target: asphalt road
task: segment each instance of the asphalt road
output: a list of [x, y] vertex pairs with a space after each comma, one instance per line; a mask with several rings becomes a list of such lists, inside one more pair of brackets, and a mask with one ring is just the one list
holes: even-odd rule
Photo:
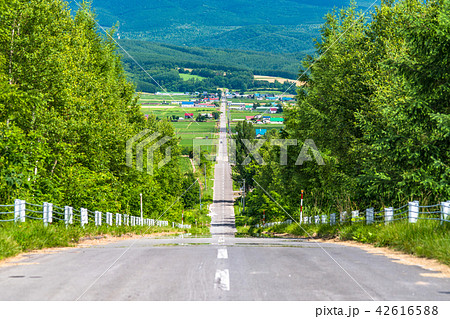
[[212, 236], [206, 238], [176, 237], [170, 238], [126, 240], [106, 245], [64, 249], [55, 253], [31, 253], [5, 267], [0, 267], [0, 300], [434, 300], [450, 300], [450, 279], [429, 277], [436, 272], [419, 267], [400, 264], [383, 255], [371, 254], [358, 248], [331, 244], [321, 244], [298, 239], [246, 238], [236, 238], [232, 205], [232, 191], [229, 166], [227, 162], [224, 121], [222, 117], [218, 160], [216, 170], [214, 201], [212, 208]]

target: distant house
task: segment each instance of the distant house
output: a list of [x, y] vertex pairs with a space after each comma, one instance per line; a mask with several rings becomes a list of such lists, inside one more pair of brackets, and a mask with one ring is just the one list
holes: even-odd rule
[[284, 118], [271, 118], [270, 121], [272, 123], [277, 123], [275, 124], [284, 123]]
[[183, 101], [181, 104], [182, 107], [194, 107], [194, 102], [188, 101]]
[[270, 108], [270, 113], [273, 114], [277, 113], [277, 110], [279, 109], [275, 108]]
[[265, 135], [267, 131], [267, 129], [257, 129], [255, 130], [256, 132], [256, 136], [257, 138]]
[[246, 120], [249, 121], [253, 120], [254, 118], [254, 116], [246, 116]]
[[194, 115], [193, 113], [185, 113], [185, 118], [188, 119], [192, 119]]
[[290, 97], [282, 97], [282, 101], [293, 101], [294, 99]]

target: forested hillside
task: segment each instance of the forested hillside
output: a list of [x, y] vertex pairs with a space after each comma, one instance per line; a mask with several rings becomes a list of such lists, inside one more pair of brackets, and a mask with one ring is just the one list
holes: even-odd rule
[[[120, 45], [133, 57], [131, 58], [121, 50], [117, 52], [122, 53], [125, 69], [131, 81], [135, 83], [138, 91], [154, 93], [163, 90], [155, 83], [154, 79], [167, 90], [181, 92], [200, 92], [207, 91], [212, 92], [225, 87], [237, 90], [245, 90], [253, 88], [270, 88], [269, 82], [254, 81], [253, 74], [277, 76], [295, 80], [298, 76], [299, 62], [301, 58], [295, 54], [281, 55], [267, 53], [207, 48], [191, 48], [171, 45], [159, 44], [143, 41], [120, 40]], [[180, 77], [178, 69], [194, 69], [194, 73], [202, 73], [207, 79], [185, 81]], [[287, 90], [290, 84], [284, 86], [280, 85], [276, 88]], [[295, 94], [295, 85], [289, 93]], [[151, 74], [153, 79], [149, 77], [147, 73]], [[146, 69], [145, 73], [142, 68]]]
[[[299, 191], [304, 188], [307, 214], [312, 214], [318, 211], [340, 211], [373, 207], [398, 207], [410, 200], [419, 200], [423, 203], [436, 203], [450, 199], [450, 90], [448, 85], [450, 78], [450, 0], [436, 0], [425, 2], [418, 0], [404, 0], [395, 2], [390, 0], [382, 3], [371, 16], [362, 18], [354, 6], [328, 15], [322, 33], [321, 42], [316, 45], [317, 54], [324, 54], [319, 60], [307, 59], [302, 66], [311, 69], [302, 80], [307, 82], [298, 95], [298, 106], [286, 111], [286, 128], [281, 134], [273, 130], [267, 139], [287, 138], [299, 140], [299, 147], [289, 146], [288, 165], [280, 165], [280, 148], [266, 143], [260, 153], [268, 165], [260, 166], [253, 161], [249, 166], [235, 168], [235, 180], [245, 179], [250, 192], [247, 198], [247, 213], [259, 222], [265, 209], [267, 220], [287, 217], [257, 184], [255, 180], [292, 215], [299, 217], [300, 201]], [[314, 139], [326, 165], [318, 165], [310, 152], [311, 160], [299, 165], [295, 164], [306, 139]], [[241, 153], [237, 158], [245, 158], [246, 153], [240, 138], [254, 139], [254, 131], [250, 128], [241, 127], [237, 142]]]
[[[121, 39], [131, 39], [193, 47], [208, 47], [280, 53], [310, 53], [314, 50], [312, 39], [319, 36], [319, 30], [325, 14], [335, 7], [340, 8], [348, 4], [349, 0], [276, 0], [272, 1], [260, 0], [253, 1], [247, 0], [179, 0], [175, 1], [167, 0], [150, 1], [132, 0], [125, 1], [117, 0], [95, 0], [92, 4], [98, 15], [100, 23], [107, 28], [118, 25]], [[358, 2], [359, 8], [366, 8], [373, 2], [364, 0]], [[79, 1], [69, 0], [72, 9], [76, 9]]]
[[[72, 16], [62, 0], [0, 0], [0, 204], [11, 203], [18, 197], [32, 203], [47, 201], [60, 205], [67, 205], [114, 212], [139, 213], [139, 193], [143, 193], [145, 201], [144, 212], [146, 216], [159, 217], [194, 181], [193, 177], [183, 176], [176, 160], [159, 169], [151, 176], [127, 167], [125, 163], [125, 148], [127, 140], [145, 128], [175, 138], [173, 127], [166, 121], [157, 121], [151, 117], [146, 122], [134, 100], [134, 86], [127, 81], [115, 44], [106, 37], [101, 37], [89, 8], [85, 7]], [[175, 203], [164, 218], [169, 218], [182, 209], [183, 201]], [[179, 152], [177, 138], [165, 145], [172, 147], [172, 156], [176, 159]], [[155, 158], [162, 158], [164, 149]]]

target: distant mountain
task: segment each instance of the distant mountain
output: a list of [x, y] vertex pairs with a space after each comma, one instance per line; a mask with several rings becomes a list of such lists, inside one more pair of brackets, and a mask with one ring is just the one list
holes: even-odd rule
[[[178, 45], [201, 46], [283, 53], [290, 52], [312, 52], [312, 38], [317, 37], [319, 27], [323, 20], [324, 15], [334, 7], [340, 8], [349, 4], [348, 0], [221, 0], [94, 0], [93, 5], [102, 26], [110, 27], [119, 22], [119, 33], [122, 39], [136, 39]], [[371, 4], [366, 1], [360, 1], [361, 9]], [[70, 0], [72, 9], [77, 9], [74, 1]]]

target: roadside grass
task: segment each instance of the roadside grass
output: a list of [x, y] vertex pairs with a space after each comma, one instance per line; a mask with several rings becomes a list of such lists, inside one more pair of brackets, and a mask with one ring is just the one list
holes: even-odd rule
[[327, 239], [336, 238], [340, 240], [352, 240], [364, 243], [369, 243], [379, 247], [387, 247], [420, 257], [435, 259], [447, 265], [450, 265], [450, 223], [441, 224], [435, 221], [420, 220], [416, 223], [410, 223], [403, 221], [387, 224], [366, 225], [362, 224], [348, 224], [331, 226], [329, 225], [302, 225], [304, 230], [300, 228], [297, 224], [285, 225], [278, 225], [262, 230], [263, 229], [250, 228], [248, 231], [250, 235], [261, 235], [263, 231], [273, 235], [284, 233], [305, 237], [309, 237], [308, 234], [316, 238], [322, 238]]
[[183, 174], [186, 173], [193, 173], [193, 168], [190, 160], [189, 157], [178, 157], [180, 165], [181, 170]]
[[99, 227], [92, 225], [85, 225], [85, 227], [70, 225], [67, 229], [63, 223], [54, 223], [45, 228], [42, 222], [32, 221], [28, 221], [25, 223], [17, 224], [6, 222], [0, 225], [0, 260], [5, 258], [14, 256], [20, 253], [28, 251], [54, 247], [68, 247], [73, 246], [79, 242], [81, 238], [106, 235], [117, 237], [127, 234], [133, 234], [140, 235], [156, 233], [164, 233], [175, 232], [182, 233], [187, 232], [199, 234], [205, 232], [205, 229], [191, 229], [185, 231], [169, 227], [127, 226], [112, 226], [103, 225]]

